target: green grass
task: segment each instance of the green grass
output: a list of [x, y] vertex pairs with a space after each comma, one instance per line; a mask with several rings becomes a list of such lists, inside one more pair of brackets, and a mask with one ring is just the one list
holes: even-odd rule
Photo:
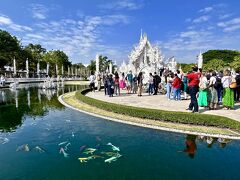
[[92, 106], [108, 111], [116, 113], [145, 119], [150, 119], [158, 121], [163, 121], [176, 123], [189, 124], [195, 125], [210, 126], [225, 128], [231, 129], [240, 132], [240, 122], [233, 120], [229, 118], [220, 116], [203, 114], [197, 114], [181, 112], [168, 111], [152, 109], [142, 108], [122, 105], [106, 102], [85, 96], [85, 94], [89, 92], [89, 88], [81, 91], [77, 91], [75, 95], [77, 99], [78, 99], [83, 102]]

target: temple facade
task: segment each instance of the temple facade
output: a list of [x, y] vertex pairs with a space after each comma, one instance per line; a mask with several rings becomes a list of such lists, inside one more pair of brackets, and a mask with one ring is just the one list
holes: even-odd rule
[[160, 50], [159, 46], [155, 45], [156, 46], [151, 45], [145, 32], [143, 35], [141, 32], [140, 40], [138, 44], [137, 45], [133, 47], [133, 49], [128, 57], [129, 58], [129, 62], [127, 65], [124, 61], [119, 71], [126, 72], [130, 70], [134, 73], [138, 73], [141, 71], [146, 75], [150, 73], [150, 72], [154, 73], [156, 71], [157, 73], [162, 66], [163, 68], [163, 57]]

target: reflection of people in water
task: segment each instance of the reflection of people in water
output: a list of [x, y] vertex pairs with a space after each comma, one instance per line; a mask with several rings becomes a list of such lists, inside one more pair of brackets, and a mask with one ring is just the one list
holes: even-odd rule
[[190, 158], [194, 158], [195, 153], [197, 149], [196, 142], [195, 143], [196, 139], [197, 136], [195, 135], [187, 135], [185, 143], [186, 145], [186, 149], [182, 150], [184, 151], [180, 151], [178, 152], [183, 152], [187, 153]]
[[226, 144], [230, 142], [231, 140], [230, 139], [218, 138], [217, 140], [220, 144], [221, 149], [222, 148], [225, 148]]
[[206, 137], [206, 141], [208, 145], [208, 146], [206, 147], [211, 148], [213, 144], [217, 141], [217, 138], [211, 137]]

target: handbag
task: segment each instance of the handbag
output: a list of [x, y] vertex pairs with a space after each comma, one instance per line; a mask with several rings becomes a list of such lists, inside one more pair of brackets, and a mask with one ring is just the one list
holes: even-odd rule
[[236, 82], [232, 82], [229, 86], [232, 90], [233, 89], [237, 88], [237, 83]]

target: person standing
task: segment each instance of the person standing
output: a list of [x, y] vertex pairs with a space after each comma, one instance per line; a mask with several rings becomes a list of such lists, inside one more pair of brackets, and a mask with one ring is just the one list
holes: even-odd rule
[[120, 91], [119, 80], [119, 76], [117, 72], [115, 72], [114, 83], [114, 89], [116, 96], [118, 92], [119, 96], [120, 95]]
[[90, 77], [89, 76], [90, 83], [89, 88], [90, 86], [90, 90], [95, 92], [95, 80], [96, 78], [92, 70]]
[[216, 72], [214, 71], [213, 70], [212, 75], [210, 78], [209, 85], [209, 100], [208, 98], [209, 104], [209, 109], [213, 109], [211, 110], [217, 109], [218, 98], [218, 94], [216, 88], [215, 89], [214, 85], [216, 82]]
[[176, 100], [181, 100], [181, 84], [182, 82], [178, 75], [178, 74], [173, 75], [175, 76], [172, 83], [173, 91], [173, 99]]
[[184, 88], [183, 86], [184, 95], [184, 99], [187, 100], [189, 92], [188, 85], [188, 81], [187, 74], [184, 74], [183, 80], [183, 84]]
[[136, 94], [137, 92], [138, 87], [137, 86], [138, 82], [137, 84], [137, 79], [138, 75], [136, 73], [133, 79], [133, 93]]
[[166, 94], [169, 101], [171, 99], [172, 85], [174, 74], [173, 73], [169, 73], [167, 77], [167, 82], [166, 86], [167, 90], [167, 94]]
[[133, 84], [133, 75], [131, 70], [130, 70], [126, 77], [127, 83], [127, 92], [130, 93], [131, 93]]
[[108, 83], [108, 87], [107, 90], [108, 88], [108, 93], [109, 97], [113, 97], [114, 91], [114, 81], [112, 75], [113, 74], [110, 74], [108, 80], [107, 85]]
[[186, 109], [191, 111], [194, 112], [198, 112], [198, 104], [196, 95], [197, 95], [199, 88], [199, 80], [200, 74], [198, 71], [197, 73], [198, 69], [197, 67], [193, 67], [193, 71], [191, 73], [187, 75], [188, 79], [188, 83], [189, 91], [191, 99], [191, 101], [188, 108]]
[[109, 94], [108, 93], [107, 91], [108, 85], [107, 86], [108, 79], [109, 77], [107, 73], [103, 75], [104, 91], [105, 95]]
[[154, 77], [153, 81], [154, 85], [154, 94], [152, 95], [157, 95], [159, 84], [161, 83], [161, 79], [159, 75], [155, 72], [154, 73]]
[[200, 78], [199, 81], [199, 95], [197, 99], [198, 103], [198, 106], [206, 108], [208, 107], [208, 81], [205, 73], [202, 73]]
[[219, 72], [218, 75], [216, 77], [216, 81], [214, 85], [214, 86], [217, 91], [218, 100], [218, 104], [222, 103], [222, 100], [223, 88], [221, 80], [222, 77], [219, 75]]
[[97, 77], [97, 90], [100, 91], [101, 89], [101, 83], [102, 79], [101, 74], [98, 74]]
[[139, 72], [137, 79], [138, 90], [138, 94], [137, 92], [138, 96], [142, 96], [142, 92], [143, 80], [143, 76], [142, 72]]
[[120, 88], [123, 90], [126, 86], [125, 80], [125, 76], [124, 71], [121, 75], [120, 80]]
[[234, 108], [234, 93], [232, 89], [231, 90], [230, 85], [232, 81], [231, 72], [229, 70], [225, 70], [224, 73], [224, 75], [221, 81], [222, 81], [223, 87], [223, 105], [225, 108], [226, 109], [230, 109]]
[[148, 79], [149, 86], [148, 91], [149, 95], [153, 94], [153, 79], [154, 79], [151, 72], [150, 74], [149, 72], [149, 81]]
[[236, 78], [237, 87], [235, 89], [234, 94], [234, 98], [235, 102], [238, 102], [240, 99], [240, 70], [238, 70], [236, 71], [236, 75], [235, 80]]

